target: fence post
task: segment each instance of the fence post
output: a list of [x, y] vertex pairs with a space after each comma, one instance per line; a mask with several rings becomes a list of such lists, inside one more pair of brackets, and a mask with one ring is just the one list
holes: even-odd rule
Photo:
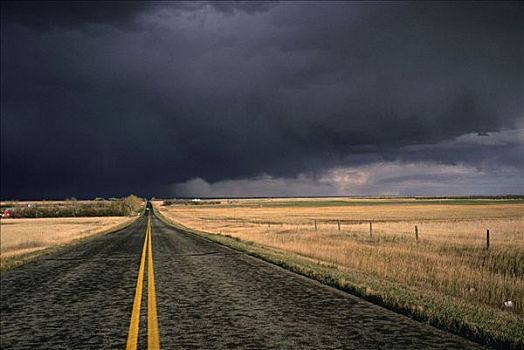
[[340, 231], [340, 220], [337, 220], [338, 230], [339, 233]]
[[487, 229], [486, 236], [486, 249], [489, 249], [490, 245], [490, 234], [489, 229]]
[[372, 238], [372, 222], [369, 222], [369, 226], [370, 238]]
[[315, 218], [314, 222], [315, 232], [317, 231], [317, 221]]
[[418, 230], [418, 226], [416, 225], [415, 225], [415, 232], [417, 242], [419, 238]]

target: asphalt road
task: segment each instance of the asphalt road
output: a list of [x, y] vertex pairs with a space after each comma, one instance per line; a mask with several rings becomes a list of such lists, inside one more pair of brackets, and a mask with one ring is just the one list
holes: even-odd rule
[[[151, 229], [159, 339], [161, 348], [199, 348], [203, 349], [232, 348], [259, 349], [263, 348], [360, 349], [425, 349], [429, 348], [452, 349], [479, 348], [477, 344], [417, 322], [347, 294], [196, 236], [175, 230], [152, 216]], [[142, 218], [126, 229], [96, 238], [51, 257], [34, 262], [6, 273], [1, 277], [0, 344], [2, 349], [124, 349], [126, 345], [147, 223], [147, 218]], [[147, 349], [149, 309], [147, 299], [149, 284], [145, 277], [138, 331], [138, 348]]]

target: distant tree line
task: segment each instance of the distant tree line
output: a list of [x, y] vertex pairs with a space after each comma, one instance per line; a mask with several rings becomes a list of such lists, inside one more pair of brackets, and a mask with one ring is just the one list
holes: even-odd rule
[[130, 216], [137, 215], [143, 211], [145, 204], [144, 200], [134, 195], [132, 195], [119, 199], [106, 200], [98, 198], [92, 201], [79, 201], [72, 199], [60, 202], [33, 202], [35, 203], [24, 202], [23, 204], [15, 202], [2, 204], [1, 212], [9, 211], [9, 217], [14, 218], [37, 218], [60, 217], [85, 217], [108, 216]]

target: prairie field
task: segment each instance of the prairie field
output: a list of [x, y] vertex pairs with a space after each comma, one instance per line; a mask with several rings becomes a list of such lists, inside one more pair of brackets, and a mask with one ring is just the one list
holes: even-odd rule
[[84, 238], [117, 228], [134, 221], [137, 217], [78, 217], [74, 218], [40, 218], [20, 219], [2, 218], [0, 221], [0, 228], [1, 232], [0, 236], [1, 256], [2, 267], [7, 260], [23, 255], [34, 253], [56, 246], [69, 243], [75, 240]]
[[[381, 298], [388, 298], [397, 292], [386, 286], [380, 291], [373, 290], [385, 282], [420, 296], [417, 302], [404, 301], [415, 314], [423, 314], [435, 300], [442, 300], [454, 307], [476, 311], [484, 309], [486, 315], [493, 315], [493, 320], [504, 319], [509, 322], [522, 322], [524, 309], [524, 202], [519, 200], [451, 200], [389, 199], [279, 199], [221, 200], [220, 204], [192, 203], [197, 205], [155, 202], [156, 209], [169, 220], [194, 230], [231, 237], [305, 258], [347, 273], [348, 283], [367, 288], [366, 294], [380, 294]], [[487, 229], [490, 233], [490, 245], [487, 249]], [[372, 286], [365, 283], [370, 280], [379, 281]], [[508, 307], [503, 304], [511, 300], [514, 306]], [[464, 321], [475, 323], [467, 314]], [[365, 276], [362, 280], [354, 276]]]

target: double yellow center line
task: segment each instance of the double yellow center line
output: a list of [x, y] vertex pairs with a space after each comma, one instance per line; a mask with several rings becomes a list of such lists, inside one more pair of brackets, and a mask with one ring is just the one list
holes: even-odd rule
[[147, 285], [148, 285], [147, 295], [148, 299], [147, 306], [148, 313], [147, 314], [148, 349], [160, 349], [159, 340], [157, 314], [155, 285], [152, 248], [151, 229], [151, 217], [148, 215], [148, 219], [141, 257], [138, 275], [133, 306], [126, 348], [128, 350], [133, 350], [137, 349], [140, 314], [144, 276], [145, 270], [146, 255], [147, 255], [148, 275]]

